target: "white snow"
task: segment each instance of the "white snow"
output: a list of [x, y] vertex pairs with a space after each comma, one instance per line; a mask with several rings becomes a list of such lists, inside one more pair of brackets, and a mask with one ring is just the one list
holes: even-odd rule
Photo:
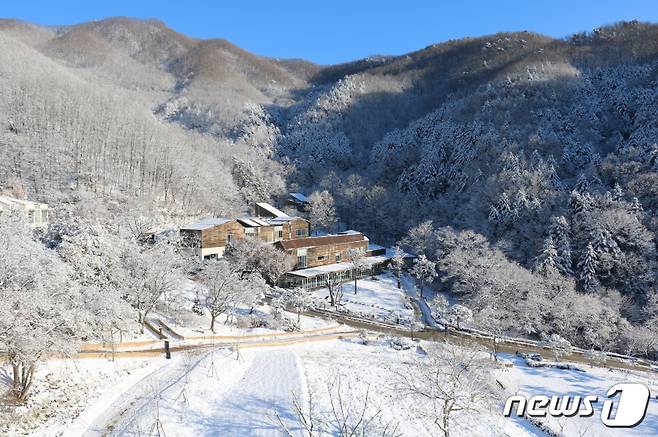
[[[343, 308], [356, 315], [360, 315], [373, 320], [393, 322], [414, 320], [414, 310], [404, 289], [398, 289], [395, 276], [388, 274], [383, 274], [372, 278], [365, 278], [357, 281], [357, 293], [354, 295], [354, 281], [348, 281], [342, 285], [343, 297], [341, 301]], [[313, 290], [317, 297], [326, 303], [329, 310], [328, 290], [324, 288]]]
[[[586, 372], [548, 368], [533, 368], [526, 366], [521, 358], [509, 355], [504, 357], [514, 363], [514, 367], [501, 373], [501, 381], [515, 390], [518, 388], [519, 393], [528, 396], [540, 394], [549, 396], [578, 395], [583, 396], [590, 395], [599, 395], [600, 402], [595, 404], [595, 414], [589, 418], [553, 418], [547, 419], [551, 429], [569, 436], [638, 436], [658, 435], [658, 376], [642, 372], [634, 372], [618, 370], [609, 370], [580, 365], [585, 368]], [[606, 393], [611, 386], [623, 382], [639, 382], [648, 386], [652, 395], [646, 416], [643, 422], [634, 428], [607, 428], [600, 420], [602, 400], [606, 398]]]

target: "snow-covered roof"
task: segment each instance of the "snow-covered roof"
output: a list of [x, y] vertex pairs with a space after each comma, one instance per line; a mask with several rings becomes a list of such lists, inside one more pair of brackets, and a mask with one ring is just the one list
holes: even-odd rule
[[380, 250], [385, 249], [384, 247], [373, 243], [369, 243], [368, 246], [368, 250], [371, 251], [376, 250]]
[[[340, 262], [321, 266], [297, 270], [289, 272], [287, 274], [306, 278], [310, 278], [325, 274], [346, 271], [352, 269], [352, 265], [347, 262]], [[371, 266], [383, 263], [389, 260], [390, 256], [382, 255], [381, 256], [365, 257], [362, 261], [365, 266]]]
[[232, 220], [225, 218], [208, 218], [199, 221], [195, 223], [182, 227], [181, 230], [203, 230], [211, 228], [215, 226], [222, 225]]
[[0, 196], [0, 203], [7, 206], [11, 207], [19, 205], [26, 208], [30, 208], [39, 207], [45, 210], [48, 206], [46, 204], [27, 200], [18, 199], [6, 196]]
[[359, 234], [339, 235], [330, 235], [307, 237], [279, 241], [278, 244], [285, 250], [313, 247], [336, 244], [341, 244], [365, 241], [369, 241], [363, 234], [357, 233]]
[[300, 193], [289, 193], [290, 196], [296, 200], [300, 202], [306, 203], [308, 200], [306, 196], [304, 194]]
[[238, 218], [237, 221], [241, 224], [248, 227], [258, 227], [262, 226], [262, 225], [249, 218]]
[[271, 224], [261, 218], [253, 217], [249, 219], [261, 226], [270, 226]]
[[354, 230], [353, 230], [349, 229], [351, 230], [346, 230], [337, 232], [338, 235], [346, 235], [357, 234], [361, 234], [361, 232]]
[[256, 203], [257, 206], [271, 214], [275, 216], [276, 217], [288, 217], [288, 215], [271, 205], [267, 203], [262, 202], [260, 203]]

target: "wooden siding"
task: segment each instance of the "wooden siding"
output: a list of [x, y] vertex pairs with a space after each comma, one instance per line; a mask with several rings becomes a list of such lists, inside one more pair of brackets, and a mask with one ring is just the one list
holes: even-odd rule
[[[310, 222], [304, 219], [300, 218], [295, 218], [291, 221], [284, 225], [283, 231], [283, 239], [288, 240], [307, 237], [310, 236]], [[306, 234], [297, 236], [297, 230], [304, 230]]]
[[[274, 243], [278, 241], [302, 238], [307, 237], [310, 232], [310, 224], [307, 220], [300, 218], [294, 218], [290, 221], [268, 226], [249, 227], [242, 224], [236, 220], [231, 220], [225, 223], [213, 226], [206, 229], [181, 229], [180, 233], [184, 246], [191, 248], [200, 249], [223, 248], [227, 245], [227, 238], [228, 234], [232, 235], [233, 241], [239, 241], [252, 236], [268, 243]], [[298, 236], [297, 229], [304, 229], [304, 235]], [[279, 238], [279, 228], [281, 231], [281, 238]]]
[[217, 247], [225, 247], [227, 243], [227, 238], [230, 233], [234, 240], [239, 240], [244, 239], [244, 231], [242, 226], [234, 220], [229, 221], [229, 222], [206, 229], [202, 230], [201, 245], [202, 248]]
[[[364, 240], [347, 242], [332, 242], [329, 244], [318, 245], [300, 249], [306, 251], [306, 265], [296, 265], [295, 268], [304, 268], [315, 267], [342, 262], [348, 262], [347, 253], [349, 249], [357, 249], [361, 250], [365, 253], [368, 247], [368, 241]], [[286, 251], [297, 260], [298, 252], [299, 248], [294, 248]], [[339, 259], [335, 258], [338, 253]]]

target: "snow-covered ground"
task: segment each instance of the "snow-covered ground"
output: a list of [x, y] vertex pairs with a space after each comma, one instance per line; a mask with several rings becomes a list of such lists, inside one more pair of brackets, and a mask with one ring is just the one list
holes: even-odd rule
[[[549, 427], [556, 432], [569, 436], [658, 436], [658, 374], [653, 375], [642, 372], [633, 372], [618, 370], [610, 370], [581, 365], [587, 372], [582, 372], [549, 368], [533, 368], [526, 366], [521, 358], [514, 356], [504, 356], [513, 363], [514, 367], [501, 373], [500, 379], [513, 390], [527, 396], [538, 395], [557, 396], [570, 395], [575, 396], [598, 395], [601, 402], [594, 404], [595, 412], [593, 416], [588, 418], [547, 418]], [[652, 395], [646, 417], [641, 424], [633, 428], [607, 428], [600, 420], [602, 402], [606, 397], [606, 393], [611, 386], [623, 382], [637, 382], [645, 384], [649, 388]]]
[[[301, 435], [293, 401], [293, 395], [307, 408], [308, 395], [312, 394], [315, 416], [331, 422], [332, 413], [331, 398], [335, 400], [339, 382], [344, 399], [354, 408], [359, 409], [368, 393], [369, 412], [381, 411], [376, 421], [381, 424], [397, 424], [399, 433], [406, 436], [439, 435], [430, 420], [419, 413], [418, 401], [405, 398], [393, 390], [393, 375], [408, 369], [407, 364], [423, 354], [414, 347], [397, 351], [387, 337], [373, 337], [365, 344], [360, 340], [334, 340], [277, 347], [263, 347], [247, 349], [217, 349], [174, 354], [172, 361], [159, 358], [147, 360], [123, 359], [115, 363], [105, 360], [53, 361], [40, 368], [35, 395], [31, 401], [39, 412], [22, 418], [22, 423], [0, 429], [2, 436], [23, 434], [41, 436], [155, 435], [158, 426], [162, 435], [189, 436], [281, 436], [283, 432], [276, 416], [296, 435]], [[654, 395], [658, 392], [658, 375], [585, 367], [586, 372], [527, 367], [522, 360], [507, 355], [515, 367], [496, 371], [496, 378], [510, 390], [529, 395], [597, 394], [603, 397], [609, 387], [618, 382], [640, 381], [648, 385]], [[523, 419], [502, 417], [502, 403], [498, 409], [482, 409], [476, 412], [461, 412], [454, 415], [451, 435], [460, 436], [486, 435], [508, 435], [513, 436], [544, 435], [540, 430]], [[549, 426], [566, 436], [637, 436], [658, 435], [658, 402], [652, 399], [645, 421], [634, 429], [608, 430], [598, 419], [599, 408], [593, 417], [550, 421]]]
[[[94, 405], [104, 405], [111, 402], [147, 375], [155, 371], [166, 363], [164, 359], [140, 359], [125, 358], [114, 361], [105, 359], [53, 360], [38, 364], [32, 394], [26, 404], [15, 409], [5, 408], [0, 415], [0, 435], [5, 436], [31, 435], [40, 436], [68, 436], [76, 433], [76, 429], [83, 428], [100, 412]], [[0, 392], [8, 387], [11, 381], [8, 366], [0, 366]]]
[[[389, 274], [384, 274], [369, 278], [359, 279], [357, 283], [357, 294], [354, 293], [354, 282], [350, 281], [342, 284], [343, 296], [341, 302], [342, 307], [356, 316], [381, 321], [404, 323], [414, 319], [414, 310], [404, 289], [398, 289], [395, 276]], [[313, 291], [324, 304], [326, 308], [330, 309], [328, 296], [330, 292], [325, 288], [320, 288]]]

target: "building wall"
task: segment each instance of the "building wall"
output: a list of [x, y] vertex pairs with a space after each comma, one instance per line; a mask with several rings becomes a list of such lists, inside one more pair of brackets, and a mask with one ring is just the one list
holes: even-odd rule
[[306, 253], [306, 265], [299, 264], [295, 265], [295, 269], [304, 268], [315, 267], [342, 262], [348, 261], [347, 256], [348, 249], [358, 249], [364, 252], [368, 249], [368, 240], [359, 241], [331, 244], [298, 249], [297, 248], [286, 251], [298, 261], [301, 254]]
[[237, 221], [232, 220], [228, 222], [202, 231], [202, 248], [217, 247], [225, 247], [227, 243], [229, 234], [233, 241], [241, 240], [245, 238], [244, 229]]
[[[284, 232], [283, 239], [287, 240], [306, 237], [310, 235], [310, 223], [306, 220], [299, 218], [294, 218], [293, 220], [284, 226]], [[301, 230], [305, 233], [302, 235], [297, 235], [297, 230]]]

